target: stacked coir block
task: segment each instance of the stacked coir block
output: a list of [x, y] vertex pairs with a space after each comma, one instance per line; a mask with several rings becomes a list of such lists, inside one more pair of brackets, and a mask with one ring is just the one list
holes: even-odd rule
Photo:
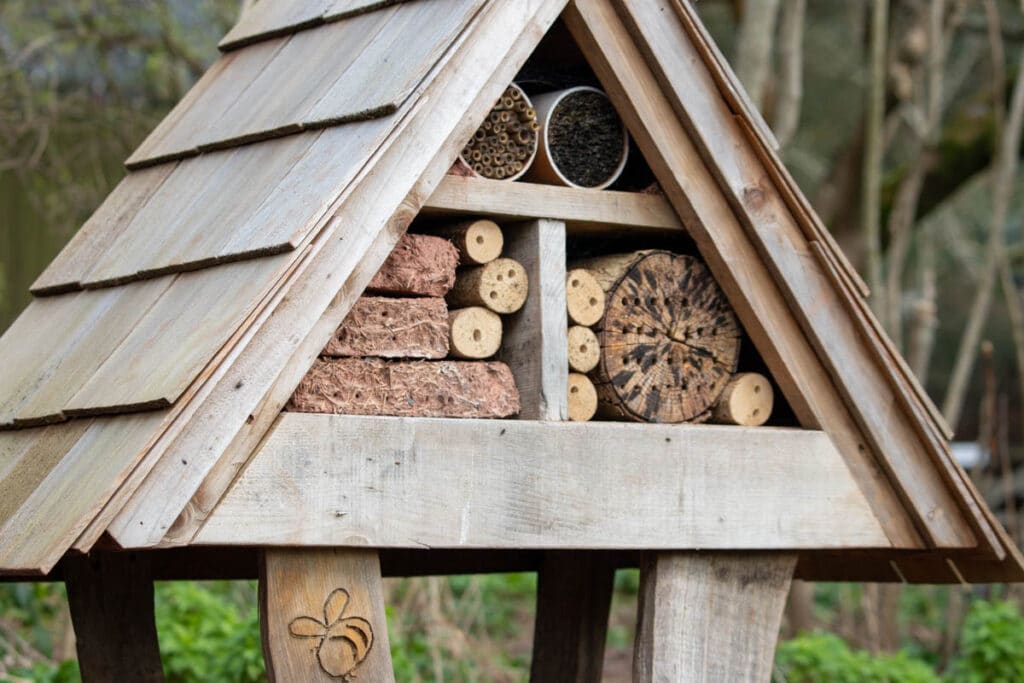
[[442, 236], [407, 234], [401, 240], [298, 387], [286, 409], [301, 412], [428, 417], [505, 418], [519, 414], [519, 396], [512, 373], [505, 363], [485, 360], [499, 351], [503, 326], [499, 313], [512, 313], [524, 304], [529, 286], [524, 268], [514, 260], [498, 258], [503, 242], [500, 227], [489, 221], [474, 221], [446, 228]]
[[[639, 251], [593, 258], [578, 262], [568, 275], [567, 296], [570, 320], [577, 323], [591, 321], [592, 311], [585, 307], [599, 300], [595, 292], [603, 293], [606, 303], [594, 324], [600, 352], [590, 371], [597, 400], [596, 414], [607, 419], [672, 423], [709, 421], [754, 426], [764, 424], [772, 411], [773, 391], [768, 379], [756, 373], [737, 373], [742, 329], [726, 299], [706, 266], [695, 257], [663, 251]], [[576, 316], [573, 311], [573, 293], [578, 294]], [[570, 365], [574, 349], [570, 340]]]

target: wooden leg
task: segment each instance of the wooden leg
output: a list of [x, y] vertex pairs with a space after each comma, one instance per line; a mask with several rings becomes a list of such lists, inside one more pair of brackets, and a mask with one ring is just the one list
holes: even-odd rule
[[70, 610], [75, 632], [79, 666], [84, 682], [129, 681], [155, 683], [164, 681], [154, 616], [153, 585], [149, 558], [145, 554], [127, 553], [97, 553], [88, 556], [68, 557], [63, 564]]
[[641, 585], [637, 635], [634, 654], [633, 679], [635, 683], [650, 683], [664, 681], [712, 682], [769, 681], [782, 614], [796, 562], [795, 554], [751, 553], [737, 554], [681, 552], [651, 554], [645, 557], [641, 571]]
[[271, 682], [289, 683], [293, 681], [332, 683], [358, 680], [375, 683], [394, 683], [394, 677], [387, 631], [379, 557], [376, 551], [343, 549], [266, 549], [261, 563], [260, 586], [261, 630], [268, 677]]
[[530, 683], [600, 683], [615, 569], [610, 560], [601, 554], [590, 552], [552, 551], [546, 553], [540, 572]]

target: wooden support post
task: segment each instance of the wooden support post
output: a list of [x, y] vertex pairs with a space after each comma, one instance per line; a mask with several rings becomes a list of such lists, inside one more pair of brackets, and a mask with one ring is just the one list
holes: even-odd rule
[[652, 683], [656, 681], [770, 681], [781, 618], [796, 563], [796, 555], [777, 553], [713, 553], [680, 552], [645, 555], [641, 570], [640, 604], [633, 667], [634, 683]]
[[523, 308], [506, 319], [503, 346], [500, 357], [511, 367], [520, 394], [521, 406], [520, 419], [565, 421], [567, 414], [567, 319], [565, 291], [566, 267], [565, 225], [559, 221], [540, 219], [508, 228], [505, 235], [506, 256], [521, 263], [526, 269], [530, 285], [529, 296]]
[[378, 553], [370, 550], [302, 549], [266, 549], [263, 554], [260, 576], [261, 632], [268, 676], [271, 683], [297, 681], [328, 683], [353, 680], [393, 683], [394, 679], [383, 599], [383, 589]]
[[603, 659], [614, 580], [615, 566], [608, 555], [594, 552], [566, 551], [548, 551], [545, 555], [540, 571], [530, 682], [535, 683], [601, 683]]
[[154, 615], [152, 574], [148, 556], [136, 553], [97, 553], [87, 556], [68, 557], [63, 564], [70, 610], [76, 636], [76, 645], [80, 670], [83, 682], [128, 681], [155, 683], [164, 681]]

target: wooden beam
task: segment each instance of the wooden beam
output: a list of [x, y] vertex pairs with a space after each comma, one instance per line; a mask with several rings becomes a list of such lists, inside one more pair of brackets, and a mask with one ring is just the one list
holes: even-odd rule
[[500, 357], [511, 367], [520, 395], [520, 418], [530, 420], [567, 420], [567, 382], [568, 372], [567, 349], [567, 323], [565, 286], [566, 258], [565, 224], [557, 221], [541, 219], [527, 222], [517, 229], [509, 230], [504, 255], [521, 263], [526, 270], [529, 280], [529, 295], [523, 308], [507, 318]]
[[699, 425], [647, 425], [616, 423], [570, 423], [285, 414], [197, 536], [196, 543], [212, 545], [364, 545], [375, 547], [644, 549], [889, 547], [888, 541], [833, 445], [823, 433], [803, 430]]
[[633, 679], [636, 683], [653, 683], [657, 681], [770, 681], [782, 614], [796, 562], [794, 554], [661, 553], [648, 555], [642, 567], [638, 628], [634, 652]]
[[564, 221], [571, 233], [626, 228], [633, 230], [646, 229], [656, 231], [684, 232], [684, 227], [675, 211], [663, 195], [626, 192], [585, 190], [521, 182], [508, 182], [446, 175], [428, 200], [423, 210], [424, 215], [486, 215], [500, 221], [511, 221], [538, 218], [550, 218]]
[[547, 551], [540, 569], [530, 683], [601, 683], [603, 661], [615, 572], [615, 566], [606, 554], [577, 551]]
[[328, 683], [339, 680], [362, 680], [386, 683], [394, 681], [384, 604], [380, 563], [376, 552], [368, 550], [302, 549], [267, 549], [263, 556], [260, 579], [261, 634], [269, 682], [301, 681]]
[[137, 681], [141, 683], [162, 683], [164, 679], [154, 615], [153, 584], [150, 559], [145, 553], [97, 553], [90, 556], [68, 557], [62, 565], [76, 638], [76, 646], [82, 679], [86, 683], [112, 681]]

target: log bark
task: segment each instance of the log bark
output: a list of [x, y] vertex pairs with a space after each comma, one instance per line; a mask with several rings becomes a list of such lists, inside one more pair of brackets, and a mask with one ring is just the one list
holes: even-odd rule
[[452, 356], [460, 359], [477, 360], [489, 358], [497, 353], [501, 345], [503, 329], [501, 318], [493, 312], [483, 307], [470, 307], [449, 312], [450, 330], [449, 345]]
[[574, 325], [590, 326], [596, 324], [602, 317], [606, 304], [605, 294], [594, 275], [585, 269], [575, 269], [567, 272], [566, 289], [566, 295], [567, 311], [569, 319]]
[[368, 285], [367, 292], [379, 294], [444, 297], [455, 283], [455, 272], [459, 259], [458, 250], [447, 239], [429, 235], [407, 234], [402, 237], [381, 268]]
[[332, 357], [354, 357], [371, 356], [389, 358], [410, 358], [441, 359], [449, 354], [449, 314], [444, 299], [439, 297], [414, 298], [361, 297], [321, 354]]
[[577, 264], [591, 271], [607, 294], [608, 305], [596, 329], [601, 346], [601, 361], [592, 374], [599, 398], [599, 414], [610, 418], [657, 422], [704, 421], [735, 370], [739, 355], [740, 327], [732, 310], [707, 268], [694, 257], [662, 251], [649, 251], [600, 257]]
[[568, 328], [568, 361], [570, 369], [577, 373], [587, 373], [593, 370], [598, 364], [600, 360], [600, 344], [595, 333], [588, 327], [576, 325]]
[[590, 421], [596, 415], [598, 408], [598, 394], [592, 381], [585, 375], [578, 373], [570, 373], [568, 377], [568, 416], [571, 421]]
[[759, 426], [764, 424], [770, 416], [773, 405], [773, 390], [770, 382], [764, 376], [757, 373], [738, 373], [731, 378], [714, 406], [710, 420], [715, 423], [748, 426]]
[[463, 269], [448, 297], [448, 304], [454, 308], [473, 306], [482, 306], [501, 314], [511, 314], [522, 308], [528, 295], [529, 284], [526, 270], [519, 262], [508, 258], [500, 258], [484, 265]]
[[504, 244], [504, 235], [498, 224], [490, 220], [482, 219], [464, 222], [438, 230], [438, 235], [448, 239], [453, 243], [459, 253], [461, 265], [483, 265], [492, 261], [501, 255]]
[[433, 417], [502, 418], [517, 415], [520, 407], [519, 396], [512, 374], [507, 365], [498, 362], [430, 361], [386, 361], [378, 359], [318, 359], [300, 384], [286, 408], [292, 412]]

